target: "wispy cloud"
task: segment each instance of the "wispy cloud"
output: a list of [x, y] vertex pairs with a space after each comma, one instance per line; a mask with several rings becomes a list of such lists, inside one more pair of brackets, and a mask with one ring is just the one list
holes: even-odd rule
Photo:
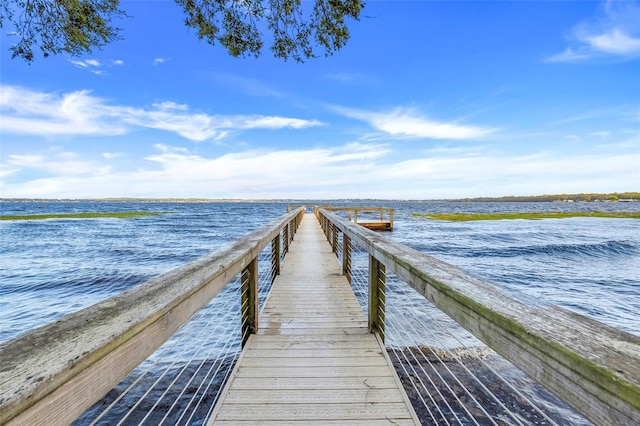
[[640, 7], [636, 1], [630, 0], [610, 0], [603, 4], [602, 10], [599, 16], [593, 19], [580, 23], [573, 28], [569, 37], [570, 44], [564, 51], [546, 58], [546, 62], [575, 62], [598, 57], [613, 56], [632, 59], [640, 57]]
[[104, 63], [98, 60], [94, 59], [90, 59], [78, 60], [68, 59], [68, 62], [72, 64], [76, 67], [82, 69], [87, 70], [97, 75], [102, 75], [106, 74], [105, 68], [110, 68], [114, 66], [120, 66], [124, 64], [124, 61], [119, 59], [107, 61]]
[[4, 179], [19, 172], [21, 170], [20, 167], [15, 166], [8, 163], [0, 163], [0, 179]]
[[92, 59], [80, 60], [75, 60], [69, 59], [68, 61], [75, 66], [79, 68], [88, 70], [97, 75], [101, 75], [105, 72], [101, 69], [102, 65], [99, 60]]
[[[92, 160], [73, 153], [13, 155], [9, 157], [12, 174], [2, 181], [3, 197], [97, 197], [120, 196], [242, 198], [413, 198], [417, 199], [461, 197], [475, 195], [531, 194], [547, 192], [604, 192], [615, 191], [638, 179], [637, 159], [631, 154], [637, 146], [579, 153], [535, 152], [517, 155], [482, 151], [430, 151], [411, 159], [389, 160], [390, 147], [384, 144], [349, 143], [342, 146], [319, 148], [249, 150], [209, 156], [180, 147], [158, 144], [154, 146], [155, 152], [142, 156], [135, 169], [118, 171], [107, 166], [103, 158]], [[36, 178], [25, 180], [17, 178], [21, 169], [37, 170]]]
[[153, 60], [153, 65], [156, 66], [164, 63], [171, 59], [169, 58], [158, 57]]
[[481, 137], [493, 132], [492, 128], [462, 124], [456, 121], [446, 122], [433, 120], [418, 113], [415, 109], [407, 108], [397, 108], [387, 112], [377, 112], [334, 106], [333, 110], [345, 116], [364, 121], [376, 129], [394, 137], [422, 138], [435, 139], [472, 139]]
[[87, 59], [82, 61], [73, 60], [69, 59], [69, 62], [80, 68], [98, 68], [102, 65], [101, 64], [98, 60], [91, 59]]
[[103, 99], [91, 96], [89, 91], [79, 91], [62, 94], [37, 92], [15, 86], [0, 86], [0, 112], [2, 116], [0, 123], [0, 131], [4, 133], [38, 135], [47, 137], [61, 135], [117, 135], [126, 133], [128, 127], [112, 113], [111, 107], [106, 106]]
[[61, 152], [53, 154], [49, 153], [46, 155], [37, 153], [35, 154], [13, 155], [8, 156], [7, 163], [18, 169], [33, 169], [63, 178], [71, 176], [88, 175], [101, 175], [109, 173], [111, 169], [109, 165], [100, 165], [92, 161], [83, 159], [79, 154], [72, 152]]
[[102, 154], [103, 158], [107, 159], [108, 160], [112, 160], [123, 156], [126, 154], [119, 152], [105, 152], [103, 153]]
[[234, 131], [250, 129], [280, 129], [284, 128], [301, 129], [321, 125], [320, 121], [278, 116], [256, 115], [212, 115], [200, 112], [192, 112], [187, 105], [170, 102], [155, 103], [149, 108], [139, 108], [130, 106], [110, 105], [103, 99], [93, 96], [86, 90], [61, 94], [37, 92], [15, 86], [0, 86], [0, 111], [3, 116], [0, 126], [0, 131], [12, 134], [25, 134], [46, 136], [83, 134], [90, 135], [117, 135], [127, 133], [133, 127], [150, 128], [172, 132], [192, 141], [219, 140]]
[[[67, 171], [73, 158], [62, 159], [54, 156], [50, 158], [40, 154], [14, 155], [10, 158], [14, 172], [11, 181], [2, 182], [4, 197], [84, 197], [123, 196], [192, 196], [238, 198], [273, 198], [287, 196], [307, 198], [311, 192], [329, 197], [338, 187], [346, 191], [353, 185], [362, 185], [375, 177], [377, 160], [390, 152], [385, 145], [350, 143], [343, 146], [293, 150], [251, 150], [228, 153], [213, 157], [208, 157], [191, 152], [185, 148], [158, 144], [154, 145], [155, 153], [145, 156], [134, 170], [104, 174], [105, 166], [86, 160], [84, 164], [77, 164], [75, 177]], [[18, 182], [14, 177], [21, 169], [40, 170], [39, 178]]]

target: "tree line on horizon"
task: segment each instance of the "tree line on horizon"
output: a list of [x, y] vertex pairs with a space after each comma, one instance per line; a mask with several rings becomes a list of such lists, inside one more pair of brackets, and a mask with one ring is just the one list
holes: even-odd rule
[[640, 192], [617, 192], [615, 193], [589, 193], [567, 194], [549, 194], [533, 196], [514, 196], [492, 197], [481, 197], [460, 199], [459, 201], [490, 201], [513, 202], [567, 202], [571, 201], [584, 202], [596, 202], [628, 200], [640, 201]]

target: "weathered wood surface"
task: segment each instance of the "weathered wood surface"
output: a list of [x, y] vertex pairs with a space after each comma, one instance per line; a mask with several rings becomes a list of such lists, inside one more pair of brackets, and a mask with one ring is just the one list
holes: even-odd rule
[[163, 343], [196, 312], [213, 298], [226, 284], [251, 263], [262, 249], [272, 242], [282, 229], [304, 211], [300, 210], [285, 215], [228, 246], [113, 297], [0, 345], [0, 424], [21, 425], [64, 425], [70, 423], [110, 390]]
[[351, 239], [426, 298], [468, 330], [596, 424], [608, 426], [640, 424], [640, 337], [619, 330], [559, 307], [536, 308], [525, 305], [507, 297], [496, 287], [468, 276], [458, 268], [390, 240], [376, 233], [355, 225], [340, 217], [325, 210], [320, 210], [318, 214], [327, 218]]
[[357, 224], [368, 229], [376, 231], [393, 231], [393, 223], [388, 221], [382, 221], [378, 222], [374, 221], [358, 221]]
[[[334, 212], [339, 211], [347, 212], [348, 214], [349, 220], [368, 229], [379, 231], [393, 231], [394, 223], [394, 208], [388, 207], [344, 207], [323, 206], [315, 208], [316, 212], [321, 209]], [[363, 213], [375, 213], [379, 214], [379, 220], [362, 220], [362, 212]], [[388, 219], [385, 218], [385, 213], [388, 213]], [[358, 213], [361, 213], [360, 220], [358, 217]], [[368, 214], [368, 218], [373, 215]]]
[[419, 423], [379, 340], [368, 331], [368, 323], [337, 261], [318, 224], [311, 215], [306, 215], [281, 269], [281, 275], [276, 279], [259, 321], [258, 334], [250, 337], [224, 393], [208, 425], [247, 425], [251, 424], [270, 425], [305, 424], [368, 425], [389, 424], [414, 425]]

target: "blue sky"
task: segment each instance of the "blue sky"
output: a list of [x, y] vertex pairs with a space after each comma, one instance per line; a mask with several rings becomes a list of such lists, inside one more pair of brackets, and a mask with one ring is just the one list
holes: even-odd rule
[[172, 1], [122, 1], [122, 6], [132, 18], [121, 21], [123, 39], [83, 57], [37, 57], [32, 65], [10, 57], [11, 38], [5, 25], [0, 48], [0, 197], [71, 198], [132, 197], [188, 197], [266, 199], [359, 198], [426, 199], [584, 192], [640, 191], [640, 1], [368, 1], [360, 21], [352, 23], [349, 45], [331, 57], [315, 59], [303, 64], [273, 59], [267, 49], [259, 59], [230, 57], [224, 49], [198, 40], [193, 30], [185, 28], [181, 9]]

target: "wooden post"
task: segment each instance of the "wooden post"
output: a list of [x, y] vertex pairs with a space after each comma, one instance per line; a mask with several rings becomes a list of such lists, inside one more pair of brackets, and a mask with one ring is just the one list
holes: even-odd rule
[[324, 216], [323, 219], [323, 230], [326, 238], [329, 240], [329, 222], [326, 216]]
[[343, 253], [342, 265], [343, 275], [345, 275], [350, 284], [352, 280], [351, 273], [351, 239], [346, 235], [348, 234], [343, 233]]
[[173, 270], [149, 280], [99, 303], [68, 315], [0, 345], [0, 425], [70, 424], [123, 379], [168, 339], [226, 286], [247, 268], [268, 245], [294, 214], [290, 213], [220, 249]]
[[272, 241], [271, 250], [272, 272], [271, 282], [274, 282], [276, 276], [280, 274], [281, 261], [280, 238], [280, 233]]
[[332, 250], [337, 256], [338, 252], [338, 229], [336, 225], [332, 223]]
[[390, 229], [392, 232], [394, 225], [394, 209], [390, 209]]
[[326, 216], [324, 218], [324, 230], [325, 236], [329, 241], [329, 237], [330, 229], [329, 230], [330, 223]]
[[242, 321], [242, 345], [244, 346], [249, 336], [256, 333], [258, 328], [258, 265], [257, 258], [254, 258], [241, 273], [241, 299]]
[[282, 238], [284, 247], [283, 248], [283, 254], [284, 254], [288, 253], [289, 247], [288, 227], [286, 226], [284, 226], [282, 230]]
[[370, 254], [369, 259], [369, 301], [368, 299], [369, 328], [372, 333], [378, 332], [383, 342], [385, 335], [385, 266]]

